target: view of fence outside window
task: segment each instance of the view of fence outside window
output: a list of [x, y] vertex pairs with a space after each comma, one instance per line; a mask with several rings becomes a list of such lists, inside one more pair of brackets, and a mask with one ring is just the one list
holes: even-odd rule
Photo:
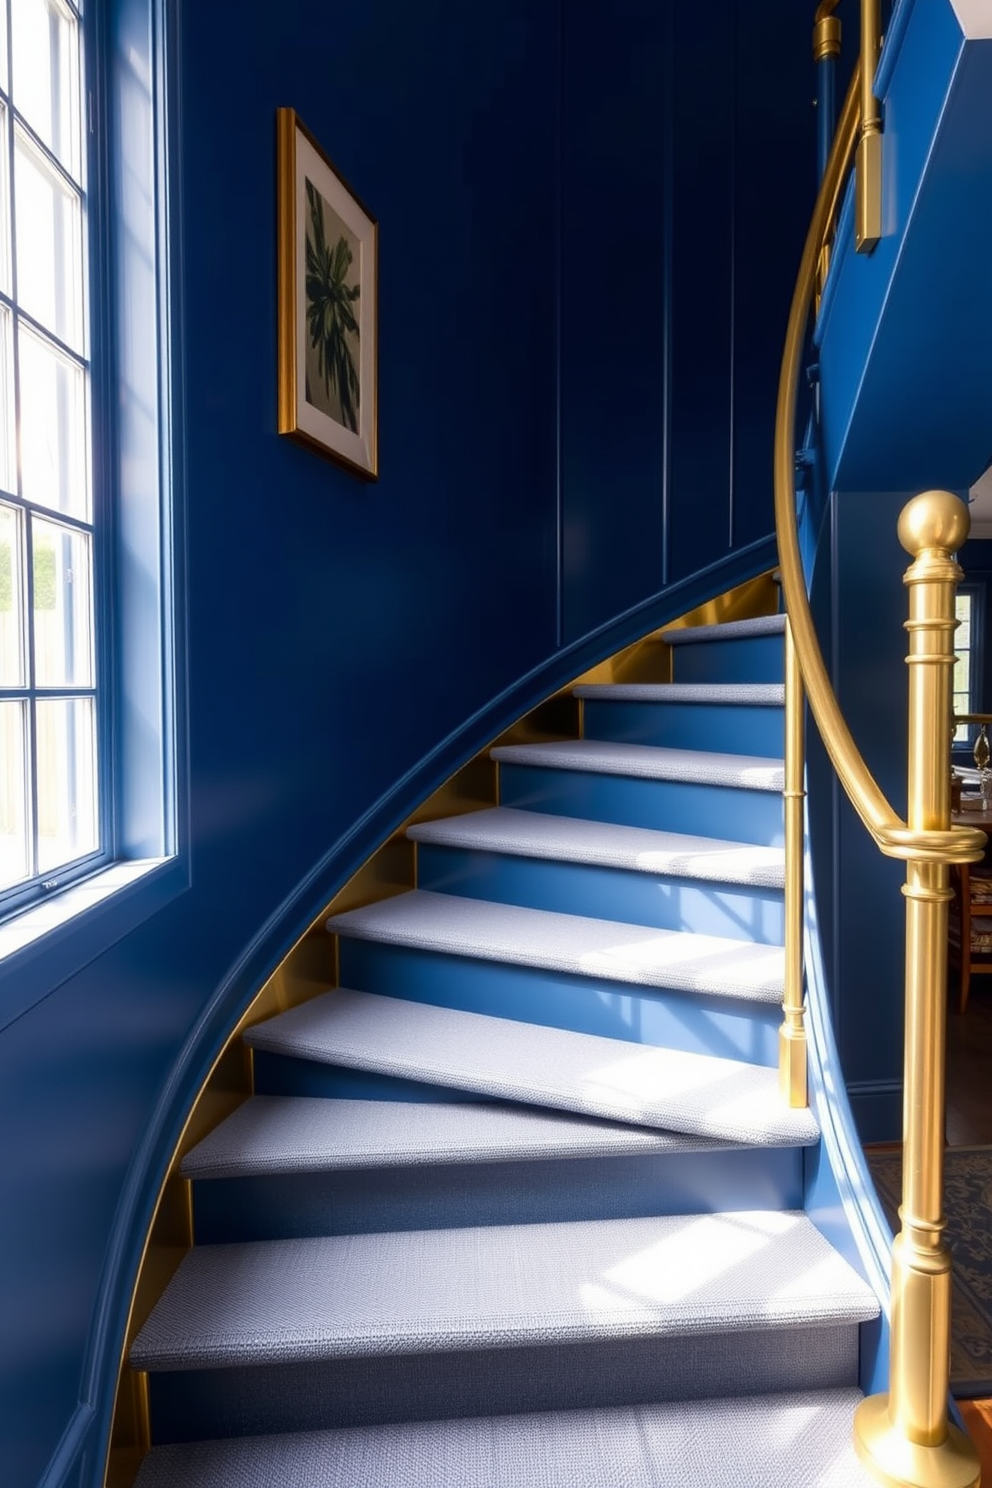
[[94, 542], [90, 455], [84, 196], [85, 177], [80, 11], [65, 0], [0, 0], [0, 896], [37, 883], [49, 887], [61, 869], [99, 850], [94, 613]]

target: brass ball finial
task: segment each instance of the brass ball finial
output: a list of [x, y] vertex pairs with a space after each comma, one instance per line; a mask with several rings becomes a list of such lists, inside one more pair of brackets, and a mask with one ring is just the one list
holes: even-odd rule
[[917, 495], [903, 508], [898, 521], [898, 537], [903, 548], [915, 558], [928, 549], [937, 549], [952, 553], [956, 552], [967, 538], [970, 528], [970, 517], [968, 506], [957, 496], [947, 490], [930, 490]]

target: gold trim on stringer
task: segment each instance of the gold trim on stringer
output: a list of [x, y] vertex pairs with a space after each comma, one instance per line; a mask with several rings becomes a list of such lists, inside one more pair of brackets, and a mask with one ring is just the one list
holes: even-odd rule
[[[254, 1092], [253, 1051], [240, 1041], [244, 1030], [339, 985], [339, 937], [327, 934], [324, 923], [330, 915], [372, 903], [417, 887], [416, 844], [405, 837], [409, 825], [495, 806], [499, 801], [499, 766], [488, 757], [493, 744], [527, 743], [564, 737], [582, 737], [582, 704], [571, 692], [579, 683], [671, 680], [671, 650], [658, 630], [582, 674], [525, 715], [434, 791], [356, 872], [317, 915], [246, 1008], [217, 1057], [186, 1119], [156, 1204], [137, 1273], [121, 1356], [111, 1436], [104, 1478], [105, 1488], [130, 1488], [150, 1443], [150, 1398], [148, 1374], [127, 1368], [130, 1345], [194, 1241], [191, 1184], [179, 1174], [184, 1155]], [[738, 586], [663, 627], [667, 630], [776, 613], [779, 599], [777, 580], [770, 572]]]

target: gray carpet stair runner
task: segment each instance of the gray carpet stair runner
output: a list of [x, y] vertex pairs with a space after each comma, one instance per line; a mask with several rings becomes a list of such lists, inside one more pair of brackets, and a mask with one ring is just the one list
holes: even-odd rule
[[819, 1131], [809, 1110], [791, 1110], [779, 1099], [777, 1070], [740, 1061], [563, 1030], [338, 988], [247, 1032], [247, 1042], [256, 1049], [468, 1091], [484, 1099], [512, 1100], [678, 1132], [742, 1142], [806, 1145], [815, 1141]]
[[655, 702], [671, 704], [744, 704], [780, 708], [784, 706], [784, 685], [766, 683], [740, 684], [658, 683], [579, 684], [574, 690], [574, 695], [581, 699], [615, 701]]
[[407, 835], [416, 842], [479, 851], [627, 869], [651, 875], [681, 875], [692, 879], [782, 889], [784, 882], [784, 850], [699, 836], [550, 815], [501, 807], [411, 826]]
[[710, 751], [657, 747], [643, 744], [582, 739], [557, 742], [498, 746], [490, 752], [497, 762], [549, 769], [562, 769], [598, 774], [721, 786], [736, 785], [750, 790], [782, 793], [784, 777], [782, 763], [768, 758]]
[[417, 891], [335, 917], [327, 925], [340, 935], [444, 953], [544, 968], [579, 976], [598, 976], [646, 986], [665, 987], [729, 998], [740, 997], [781, 1004], [783, 957], [782, 947], [758, 945], [742, 940], [672, 930], [620, 927], [618, 922], [461, 898], [454, 895]]
[[[496, 808], [411, 828], [428, 886], [332, 917], [344, 984], [247, 1031], [258, 1092], [186, 1155], [197, 1240], [133, 1343], [130, 1365], [149, 1374], [154, 1446], [139, 1471], [139, 1488], [652, 1488], [722, 1481], [750, 1488], [858, 1488], [869, 1483], [850, 1446], [861, 1324], [877, 1315], [875, 1295], [802, 1213], [803, 1153], [819, 1141], [813, 1113], [783, 1105], [769, 1042], [781, 997], [781, 841], [768, 817], [735, 807], [747, 836], [719, 832], [729, 794], [781, 792], [780, 759], [601, 738], [494, 749], [511, 800]], [[696, 641], [736, 644], [754, 683], [708, 679], [729, 662], [704, 656], [685, 684], [580, 689], [598, 720], [607, 708], [781, 708], [780, 672], [767, 650], [781, 633], [780, 616], [671, 635], [681, 654]], [[633, 823], [642, 782], [701, 786], [699, 830], [654, 824]], [[624, 919], [625, 906], [657, 901], [653, 923]], [[596, 814], [582, 816], [587, 776], [596, 779]], [[571, 894], [602, 907], [595, 916], [563, 905]]]

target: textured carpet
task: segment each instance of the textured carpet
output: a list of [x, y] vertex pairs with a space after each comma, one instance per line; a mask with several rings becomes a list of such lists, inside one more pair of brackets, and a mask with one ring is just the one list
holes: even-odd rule
[[505, 1099], [695, 1135], [762, 1145], [805, 1145], [816, 1141], [820, 1132], [811, 1110], [787, 1108], [778, 1095], [777, 1070], [720, 1057], [638, 1044], [340, 988], [317, 997], [245, 1032], [247, 1044], [276, 1053], [472, 1091], [480, 1097]]
[[718, 641], [753, 638], [767, 635], [784, 633], [786, 617], [783, 613], [769, 616], [761, 616], [743, 620], [696, 626], [689, 625], [682, 628], [673, 628], [662, 631], [662, 639], [670, 645], [696, 644], [714, 640]]
[[734, 938], [647, 927], [418, 889], [330, 917], [325, 923], [328, 931], [381, 943], [651, 987], [708, 994], [715, 997], [751, 999], [773, 1004], [783, 1001], [784, 949]]
[[[992, 1395], [992, 1146], [948, 1149], [945, 1153], [944, 1198], [948, 1240], [953, 1260], [952, 1338], [951, 1343], [951, 1387], [955, 1395], [965, 1399]], [[901, 1150], [868, 1152], [868, 1164], [893, 1231], [898, 1225], [897, 1212], [901, 1199], [902, 1165]]]
[[578, 685], [573, 690], [573, 696], [598, 700], [629, 701], [682, 704], [691, 703], [761, 707], [783, 707], [785, 699], [784, 685], [772, 683], [626, 683], [603, 684]]
[[322, 1431], [158, 1447], [144, 1460], [136, 1488], [358, 1488], [573, 1488], [670, 1488], [676, 1484], [760, 1485], [764, 1488], [870, 1488], [875, 1481], [855, 1458], [850, 1423], [858, 1392], [844, 1391], [698, 1402], [468, 1420], [408, 1423], [370, 1430]]
[[631, 743], [581, 739], [556, 742], [497, 746], [490, 751], [491, 759], [506, 763], [619, 776], [743, 788], [779, 794], [783, 790], [784, 774], [782, 761], [763, 757]]
[[650, 875], [671, 874], [690, 879], [776, 888], [784, 887], [784, 849], [692, 835], [501, 807], [413, 825], [406, 835], [417, 842], [638, 871]]
[[875, 1315], [876, 1301], [864, 1283], [800, 1213], [752, 1212], [325, 1237], [195, 1247], [186, 1257], [131, 1348], [131, 1364], [138, 1368], [173, 1369], [369, 1357], [604, 1339], [754, 1332], [746, 1345], [754, 1353], [774, 1345], [775, 1330], [863, 1321]]

